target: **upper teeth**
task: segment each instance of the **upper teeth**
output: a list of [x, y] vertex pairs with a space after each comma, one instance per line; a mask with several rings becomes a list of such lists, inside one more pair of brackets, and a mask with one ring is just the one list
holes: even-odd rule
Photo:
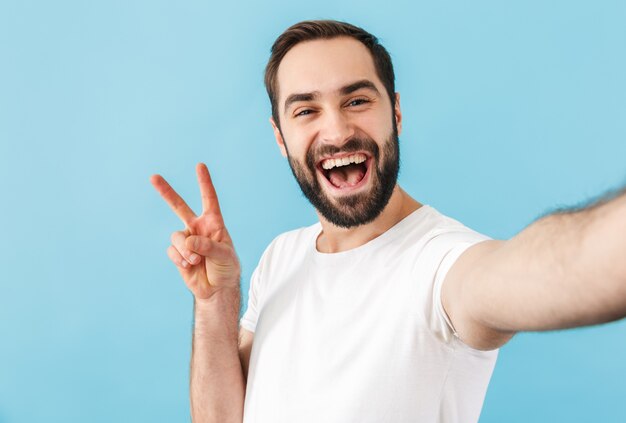
[[327, 170], [331, 169], [335, 167], [345, 166], [352, 163], [356, 163], [357, 164], [366, 161], [367, 157], [363, 154], [358, 153], [352, 155], [340, 158], [330, 158], [323, 161], [321, 165], [323, 169]]

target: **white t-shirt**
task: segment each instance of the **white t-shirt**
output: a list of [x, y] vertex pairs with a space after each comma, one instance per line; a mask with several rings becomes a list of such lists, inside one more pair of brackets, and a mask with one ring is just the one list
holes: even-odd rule
[[330, 423], [431, 422], [454, 423], [478, 421], [487, 387], [496, 361], [498, 350], [481, 351], [470, 348], [458, 338], [441, 304], [441, 284], [448, 270], [465, 249], [488, 238], [425, 205], [373, 240], [352, 250], [331, 254], [320, 253], [316, 248], [316, 240], [321, 230], [320, 224], [282, 234], [269, 245], [251, 279], [248, 307], [240, 323], [243, 328], [255, 332], [249, 367], [244, 412], [244, 423]]

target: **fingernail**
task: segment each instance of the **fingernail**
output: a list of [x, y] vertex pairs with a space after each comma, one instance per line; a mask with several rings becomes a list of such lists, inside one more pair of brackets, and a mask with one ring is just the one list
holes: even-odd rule
[[182, 260], [182, 264], [181, 262], [182, 267], [186, 268], [187, 266], [188, 268], [189, 264], [186, 260]]
[[200, 257], [196, 254], [195, 253], [190, 255], [189, 260], [192, 263], [197, 263], [199, 261]]

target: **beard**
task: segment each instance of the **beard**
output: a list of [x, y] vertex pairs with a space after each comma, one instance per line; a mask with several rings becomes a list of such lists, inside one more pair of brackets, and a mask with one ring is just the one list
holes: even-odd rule
[[[291, 157], [287, 151], [290, 168], [304, 195], [322, 216], [331, 223], [341, 228], [352, 228], [369, 223], [379, 216], [388, 203], [396, 184], [399, 171], [399, 142], [397, 130], [394, 119], [392, 132], [387, 139], [382, 148], [382, 155], [378, 145], [374, 140], [368, 137], [353, 137], [340, 147], [329, 145], [323, 145], [316, 150], [308, 149], [304, 165]], [[370, 154], [373, 160], [371, 164], [371, 186], [368, 191], [334, 198], [329, 197], [323, 189], [317, 177], [317, 170], [316, 165], [322, 157], [342, 153], [350, 153], [364, 151]]]

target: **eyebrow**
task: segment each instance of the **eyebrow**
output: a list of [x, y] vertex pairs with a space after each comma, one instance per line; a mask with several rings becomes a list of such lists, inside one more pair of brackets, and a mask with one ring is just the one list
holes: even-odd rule
[[380, 94], [374, 83], [368, 80], [364, 79], [353, 83], [343, 87], [339, 90], [342, 95], [346, 95], [363, 88], [368, 89], [373, 91], [377, 94]]
[[293, 103], [311, 101], [317, 99], [320, 95], [320, 91], [315, 91], [308, 93], [297, 93], [289, 95], [285, 101], [284, 108], [284, 112], [286, 113], [288, 109]]
[[[367, 79], [363, 79], [340, 88], [338, 91], [341, 95], [345, 95], [350, 94], [360, 89], [368, 89], [374, 91], [377, 95], [381, 94], [374, 84], [374, 83]], [[320, 98], [320, 91], [312, 91], [314, 92], [302, 93], [295, 93], [288, 96], [285, 101], [284, 106], [284, 112], [286, 113], [288, 109], [293, 103], [300, 102], [311, 101]]]

